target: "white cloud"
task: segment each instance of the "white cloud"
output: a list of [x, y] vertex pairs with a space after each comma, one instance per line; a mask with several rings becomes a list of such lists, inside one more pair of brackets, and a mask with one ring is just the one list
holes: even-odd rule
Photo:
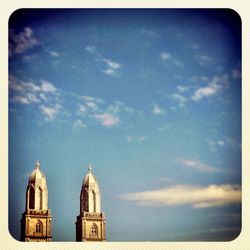
[[125, 136], [126, 141], [130, 143], [131, 142], [135, 142], [140, 143], [144, 142], [147, 138], [146, 136], [134, 137], [130, 136], [126, 135], [128, 136]]
[[160, 55], [160, 59], [163, 61], [170, 60], [172, 58], [171, 54], [166, 52], [162, 52]]
[[111, 113], [105, 113], [101, 114], [97, 114], [96, 113], [95, 118], [100, 121], [103, 126], [107, 127], [111, 127], [117, 125], [120, 121], [119, 117]]
[[93, 102], [100, 103], [104, 103], [103, 99], [91, 96], [89, 96], [83, 95], [85, 96], [81, 96], [80, 98], [85, 101]]
[[35, 94], [31, 93], [27, 93], [26, 96], [30, 103], [39, 103], [40, 101], [36, 96]]
[[85, 50], [86, 48], [86, 52], [87, 50], [89, 53], [93, 53], [97, 51], [96, 50], [95, 46], [86, 46]]
[[20, 91], [24, 89], [24, 86], [18, 82], [18, 80], [12, 75], [10, 75], [9, 78], [9, 88], [14, 90], [16, 91]]
[[146, 136], [142, 136], [138, 138], [138, 142], [143, 142], [148, 138]]
[[177, 58], [173, 58], [173, 56], [169, 53], [165, 52], [161, 52], [160, 55], [160, 59], [163, 61], [168, 61], [177, 66], [182, 66], [184, 65], [182, 61], [181, 63], [181, 61], [176, 59]]
[[173, 60], [173, 64], [175, 64], [177, 66], [183, 66], [184, 64], [184, 63], [178, 60]]
[[59, 52], [55, 51], [51, 51], [49, 52], [52, 57], [59, 57], [60, 56]]
[[14, 102], [22, 104], [28, 104], [35, 103], [39, 103], [40, 101], [34, 93], [26, 92], [28, 93], [22, 93], [22, 95], [18, 95], [10, 98], [11, 101]]
[[41, 91], [44, 92], [55, 92], [56, 90], [56, 89], [53, 84], [47, 81], [43, 80], [41, 80]]
[[33, 36], [33, 31], [31, 28], [27, 27], [25, 27], [22, 32], [17, 33], [16, 34], [14, 30], [10, 30], [10, 34], [9, 39], [10, 39], [9, 46], [9, 55], [11, 56], [14, 54], [19, 54], [23, 53], [27, 50], [39, 44], [37, 39], [34, 37]]
[[31, 82], [22, 82], [19, 84], [22, 84], [26, 89], [27, 90], [32, 92], [36, 92], [41, 91], [41, 90], [40, 86], [37, 85]]
[[99, 110], [98, 105], [98, 104], [102, 104], [104, 103], [103, 99], [91, 96], [81, 96], [80, 99], [83, 100], [84, 103], [79, 105], [79, 109], [80, 113], [85, 113], [89, 110], [93, 112], [94, 111], [95, 111]]
[[219, 146], [223, 146], [225, 144], [224, 141], [220, 140], [217, 142]]
[[103, 57], [94, 46], [87, 46], [85, 49], [91, 54], [95, 57], [95, 60], [103, 63], [105, 67], [105, 69], [101, 71], [105, 74], [114, 77], [119, 77], [119, 69], [121, 68], [121, 64], [112, 60], [108, 58]]
[[186, 159], [180, 159], [176, 161], [181, 164], [183, 166], [196, 170], [201, 172], [212, 173], [219, 173], [223, 172], [223, 170], [219, 168], [211, 166], [208, 165], [196, 160]]
[[153, 113], [153, 114], [157, 115], [161, 115], [165, 114], [165, 110], [161, 109], [157, 104], [154, 104]]
[[48, 99], [44, 93], [40, 93], [39, 95], [41, 99], [45, 102], [49, 101], [48, 100]]
[[40, 92], [45, 92], [43, 93], [51, 92], [55, 92], [56, 90], [56, 89], [53, 84], [45, 80], [41, 80], [41, 85], [36, 84], [30, 81], [27, 82], [21, 81], [17, 79], [13, 76], [10, 76], [9, 80], [9, 84], [10, 88], [16, 91], [21, 91], [23, 92], [28, 91], [33, 93]]
[[94, 102], [89, 101], [84, 104], [88, 105], [86, 106], [92, 109], [93, 110], [97, 110], [98, 108], [97, 104]]
[[187, 100], [187, 98], [178, 93], [176, 93], [169, 96], [171, 97], [171, 98], [178, 102], [179, 107], [183, 107], [181, 108], [185, 107]]
[[213, 59], [210, 57], [206, 55], [197, 55], [199, 56], [195, 56], [195, 58], [200, 65], [203, 66], [208, 66], [212, 64], [213, 63]]
[[210, 142], [208, 142], [211, 147], [212, 150], [215, 150], [215, 146], [218, 146], [223, 147], [225, 145], [225, 141], [221, 140], [216, 141], [210, 140], [208, 141]]
[[118, 101], [113, 101], [115, 102], [107, 107], [107, 112], [112, 113], [118, 114], [119, 113], [123, 112], [131, 114], [135, 112], [135, 109], [131, 107], [127, 106], [122, 102]]
[[120, 68], [122, 66], [120, 64], [109, 59], [104, 59], [106, 58], [102, 59], [103, 63], [104, 61], [106, 65], [107, 66], [112, 69], [115, 70]]
[[54, 105], [56, 106], [51, 107], [43, 105], [40, 106], [41, 111], [45, 117], [45, 121], [46, 120], [50, 121], [54, 119], [57, 114], [58, 114], [61, 107], [61, 105], [59, 104]]
[[188, 87], [184, 86], [177, 86], [177, 90], [181, 92], [184, 92], [188, 90]]
[[103, 69], [103, 73], [105, 73], [107, 75], [115, 77], [118, 77], [119, 75], [116, 70], [112, 69], [113, 68], [109, 68], [104, 70]]
[[238, 185], [223, 184], [221, 185], [197, 186], [193, 185], [177, 185], [161, 189], [155, 190], [149, 190], [141, 192], [133, 193], [126, 193], [119, 196], [122, 200], [123, 199], [136, 202], [138, 205], [147, 206], [177, 206], [188, 205], [194, 208], [203, 208], [223, 206], [225, 205], [241, 203], [241, 187]]
[[79, 107], [79, 111], [82, 113], [86, 113], [87, 111], [86, 107], [84, 105], [80, 104]]
[[24, 104], [30, 104], [29, 100], [25, 97], [21, 96], [15, 96], [10, 99], [10, 100], [17, 103]]
[[82, 121], [78, 119], [79, 120], [77, 120], [73, 123], [73, 127], [79, 129], [85, 128], [88, 126], [82, 122]]
[[198, 88], [200, 89], [197, 89], [191, 98], [195, 101], [200, 101], [203, 97], [207, 97], [211, 96], [215, 94], [219, 91], [220, 87], [219, 85], [215, 83], [212, 83], [208, 85], [209, 86]]

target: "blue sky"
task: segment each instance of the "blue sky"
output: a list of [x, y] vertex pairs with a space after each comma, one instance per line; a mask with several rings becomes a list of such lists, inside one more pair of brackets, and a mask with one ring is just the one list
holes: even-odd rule
[[17, 10], [11, 17], [9, 24], [9, 217], [9, 228], [12, 235], [19, 240], [20, 233], [20, 219], [25, 207], [25, 191], [29, 176], [38, 159], [46, 176], [49, 195], [49, 204], [53, 217], [53, 241], [75, 241], [75, 221], [80, 209], [79, 199], [81, 184], [90, 162], [93, 166], [93, 172], [99, 182], [102, 198], [102, 209], [107, 215], [107, 241], [139, 241], [230, 240], [238, 236], [241, 226], [241, 22], [239, 16], [231, 10], [140, 9], [88, 10]]

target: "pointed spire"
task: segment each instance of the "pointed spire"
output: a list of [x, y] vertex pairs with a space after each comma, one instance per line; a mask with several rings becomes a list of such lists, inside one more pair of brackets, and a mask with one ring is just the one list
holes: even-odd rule
[[39, 168], [40, 166], [40, 164], [38, 160], [36, 162], [36, 168]]
[[92, 168], [91, 164], [89, 164], [88, 171], [91, 172], [92, 172]]

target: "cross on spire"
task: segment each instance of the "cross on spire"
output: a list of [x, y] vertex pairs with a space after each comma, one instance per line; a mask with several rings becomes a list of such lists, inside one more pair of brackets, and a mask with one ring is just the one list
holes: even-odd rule
[[90, 173], [92, 171], [92, 167], [90, 163], [89, 165], [88, 170]]
[[39, 168], [40, 166], [40, 164], [38, 160], [36, 162], [36, 168]]

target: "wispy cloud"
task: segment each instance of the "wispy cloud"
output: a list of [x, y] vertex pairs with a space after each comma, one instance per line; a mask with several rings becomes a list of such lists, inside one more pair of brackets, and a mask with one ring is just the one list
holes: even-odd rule
[[112, 127], [118, 125], [118, 124], [120, 121], [119, 117], [117, 115], [110, 113], [105, 113], [101, 114], [96, 114], [95, 117], [98, 121], [100, 121], [103, 126], [108, 127]]
[[179, 60], [173, 60], [173, 64], [177, 66], [183, 66], [185, 64]]
[[101, 71], [105, 74], [114, 77], [119, 77], [120, 75], [119, 71], [121, 67], [121, 64], [103, 56], [98, 51], [95, 46], [86, 46], [86, 51], [94, 56], [95, 60], [99, 62], [102, 62], [104, 66], [104, 69]]
[[60, 56], [59, 52], [55, 51], [50, 51], [49, 54], [53, 57], [59, 57]]
[[118, 77], [120, 75], [118, 70], [122, 67], [121, 66], [119, 63], [112, 61], [108, 59], [103, 59], [102, 62], [103, 60], [106, 65], [106, 69], [102, 71], [106, 74], [114, 77]]
[[73, 124], [73, 128], [80, 129], [86, 128], [88, 126], [81, 121], [82, 120], [77, 119]]
[[40, 83], [36, 83], [33, 81], [22, 81], [11, 75], [9, 78], [10, 97], [10, 101], [16, 103], [27, 105], [36, 104], [45, 118], [45, 120], [49, 121], [54, 120], [55, 116], [60, 112], [61, 106], [60, 102], [58, 99], [58, 93], [57, 89], [51, 82], [44, 80], [40, 80]]
[[95, 53], [96, 51], [96, 50], [95, 46], [86, 46], [85, 48], [87, 52], [91, 53]]
[[21, 54], [25, 52], [26, 50], [30, 49], [39, 44], [38, 39], [33, 36], [33, 30], [29, 27], [25, 27], [21, 32], [17, 33], [16, 34], [14, 30], [10, 30], [9, 37], [9, 55], [10, 57], [15, 54]]
[[41, 91], [46, 93], [49, 92], [54, 92], [56, 91], [56, 87], [51, 83], [45, 80], [41, 80], [41, 85], [40, 89]]
[[107, 67], [112, 69], [115, 70], [120, 68], [122, 66], [120, 64], [109, 59], [102, 58], [104, 59], [100, 60], [103, 61], [106, 65]]
[[130, 115], [134, 113], [135, 111], [132, 107], [126, 106], [124, 103], [117, 100], [109, 104], [108, 104], [101, 98], [90, 96], [84, 95], [86, 96], [81, 96], [78, 98], [81, 102], [82, 103], [78, 103], [78, 108], [75, 114], [81, 116], [85, 116], [90, 120], [94, 118], [94, 119], [98, 121], [98, 123], [105, 127], [112, 127], [117, 126], [119, 125], [121, 121], [121, 117], [125, 115]]
[[185, 107], [188, 100], [187, 98], [182, 95], [178, 93], [175, 93], [169, 96], [174, 100], [177, 101], [179, 107], [183, 108], [184, 107]]
[[137, 137], [133, 136], [133, 137], [129, 135], [126, 135], [125, 138], [128, 143], [133, 142], [141, 143], [144, 142], [147, 138], [148, 137], [144, 135], [142, 136]]
[[141, 31], [143, 35], [144, 34], [151, 36], [158, 36], [158, 33], [155, 31], [150, 29], [144, 28], [143, 27]]
[[44, 115], [45, 116], [45, 120], [49, 121], [54, 120], [55, 116], [58, 114], [60, 109], [61, 109], [61, 105], [59, 104], [57, 104], [53, 106], [46, 106], [44, 105], [40, 106], [41, 111]]
[[81, 114], [85, 114], [87, 110], [86, 106], [85, 106], [81, 104], [79, 104], [79, 111]]
[[220, 87], [219, 85], [215, 83], [212, 83], [208, 85], [209, 86], [199, 88], [197, 89], [191, 98], [195, 101], [199, 101], [205, 97], [208, 97], [214, 95], [219, 91]]
[[241, 203], [241, 188], [239, 185], [223, 184], [221, 185], [198, 186], [192, 185], [176, 185], [169, 187], [161, 189], [155, 190], [149, 190], [141, 192], [120, 194], [122, 195], [118, 196], [122, 199], [132, 201], [139, 205], [144, 206], [148, 206], [152, 207], [159, 206], [180, 206], [187, 205], [193, 208], [203, 208], [225, 206], [225, 205]]
[[177, 89], [179, 92], [184, 92], [188, 90], [188, 87], [187, 86], [183, 86], [179, 85], [178, 84]]
[[219, 168], [215, 167], [205, 164], [200, 161], [189, 159], [179, 159], [176, 161], [182, 165], [182, 166], [196, 170], [200, 172], [211, 173], [219, 173], [223, 172], [223, 170]]
[[28, 104], [41, 102], [39, 100], [34, 94], [30, 93], [27, 93], [23, 96], [15, 96], [9, 100], [13, 101], [12, 102], [23, 104]]
[[153, 114], [158, 115], [164, 115], [165, 114], [165, 110], [163, 110], [163, 109], [158, 106], [160, 105], [154, 104], [153, 110]]
[[30, 81], [22, 81], [18, 79], [11, 75], [10, 74], [9, 81], [9, 85], [10, 89], [11, 89], [18, 92], [23, 92], [23, 91], [35, 93], [38, 92], [42, 92], [46, 93], [50, 92], [54, 92], [56, 91], [56, 87], [51, 83], [48, 81], [44, 80], [40, 80], [40, 84]]
[[172, 59], [172, 55], [169, 53], [165, 52], [161, 52], [160, 54], [160, 58], [163, 62], [164, 61]]
[[86, 114], [88, 112], [94, 112], [98, 110], [99, 110], [99, 105], [103, 104], [104, 103], [103, 99], [91, 96], [89, 96], [83, 95], [85, 96], [80, 96], [79, 100], [80, 99], [83, 103], [81, 103], [78, 105], [79, 109], [78, 108], [77, 114]]
[[160, 59], [164, 62], [170, 62], [176, 66], [182, 66], [184, 65], [183, 62], [182, 62], [174, 57], [172, 54], [164, 51], [165, 52], [161, 52], [160, 55]]
[[216, 150], [214, 149], [218, 146], [221, 147], [225, 146], [225, 141], [223, 140], [209, 140], [208, 142], [212, 150]]
[[199, 55], [195, 56], [195, 58], [199, 65], [200, 64], [202, 66], [206, 66], [204, 67], [211, 65], [214, 61], [212, 58], [206, 55]]
[[230, 75], [226, 74], [218, 76], [216, 75], [211, 78], [205, 77], [207, 76], [197, 77], [191, 77], [190, 80], [196, 83], [201, 82], [203, 82], [203, 85], [206, 84], [205, 86], [202, 86], [196, 87], [196, 89], [191, 97], [192, 100], [197, 102], [198, 101], [199, 101], [206, 97], [206, 98], [215, 96], [219, 91], [224, 89], [228, 88], [230, 77]]
[[119, 75], [116, 70], [115, 70], [111, 68], [106, 68], [108, 69], [103, 70], [103, 74], [104, 73], [107, 75], [115, 77], [118, 77]]
[[83, 95], [85, 96], [81, 96], [80, 98], [85, 101], [93, 102], [98, 103], [103, 103], [104, 102], [102, 98], [95, 97], [91, 96], [89, 96]]

